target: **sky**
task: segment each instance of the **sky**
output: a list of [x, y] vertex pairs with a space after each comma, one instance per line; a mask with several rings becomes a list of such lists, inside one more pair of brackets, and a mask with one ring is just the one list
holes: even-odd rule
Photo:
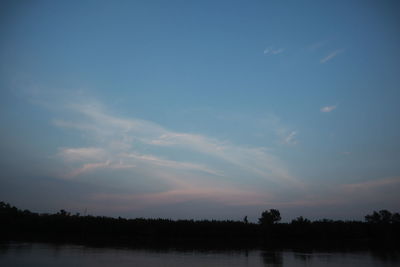
[[280, 209], [284, 222], [302, 216], [312, 219], [361, 219], [374, 210], [387, 209], [393, 212], [400, 212], [400, 50], [400, 3], [396, 1], [150, 1], [5, 1], [0, 4], [0, 200], [36, 212], [56, 212], [62, 209], [83, 214], [149, 218], [241, 220], [246, 216], [255, 223], [263, 210]]

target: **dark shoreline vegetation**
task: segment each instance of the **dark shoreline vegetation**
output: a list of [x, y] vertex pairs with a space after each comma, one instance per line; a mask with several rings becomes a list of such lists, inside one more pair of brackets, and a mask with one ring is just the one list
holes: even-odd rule
[[256, 248], [260, 247], [283, 248], [314, 248], [367, 249], [371, 248], [384, 249], [400, 249], [400, 214], [382, 210], [365, 216], [365, 222], [359, 221], [321, 220], [311, 221], [302, 217], [293, 220], [289, 223], [280, 223], [280, 214], [278, 210], [271, 209], [262, 213], [258, 224], [248, 222], [246, 216], [243, 221], [189, 220], [149, 219], [140, 218], [134, 219], [116, 218], [100, 216], [82, 216], [78, 214], [73, 215], [63, 210], [55, 214], [41, 214], [19, 209], [0, 201], [0, 242], [6, 241], [70, 243], [100, 246], [119, 246], [159, 248], [167, 247], [226, 248]]

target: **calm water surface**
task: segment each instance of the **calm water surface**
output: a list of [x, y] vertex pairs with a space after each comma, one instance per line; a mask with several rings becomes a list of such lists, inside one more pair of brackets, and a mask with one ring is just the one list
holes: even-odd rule
[[317, 252], [313, 251], [303, 252], [286, 250], [280, 251], [248, 250], [220, 251], [201, 251], [155, 250], [128, 249], [116, 248], [97, 248], [73, 245], [56, 245], [36, 243], [15, 243], [0, 245], [0, 266], [38, 266], [42, 267], [51, 266], [63, 267], [68, 266], [94, 266], [98, 267], [107, 266], [146, 266], [150, 267], [157, 266], [187, 266], [191, 267], [202, 266], [287, 266], [295, 267], [300, 266], [317, 266], [322, 267], [327, 266], [331, 267], [338, 266], [400, 266], [400, 254], [396, 252], [369, 251], [355, 252]]

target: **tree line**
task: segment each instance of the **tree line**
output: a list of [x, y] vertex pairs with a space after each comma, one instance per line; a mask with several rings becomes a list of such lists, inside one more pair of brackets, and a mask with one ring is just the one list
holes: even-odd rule
[[400, 215], [386, 210], [376, 211], [365, 216], [365, 221], [348, 221], [323, 219], [314, 221], [301, 217], [296, 218], [289, 223], [281, 223], [281, 216], [279, 210], [273, 209], [267, 210], [262, 213], [257, 223], [249, 223], [246, 216], [243, 221], [191, 220], [151, 219], [138, 218], [132, 219], [74, 214], [62, 210], [54, 214], [41, 214], [19, 209], [7, 203], [0, 202], [0, 240], [48, 241], [61, 242], [73, 242], [107, 244], [135, 245], [174, 244], [211, 244], [250, 246], [303, 243], [318, 242], [353, 242], [365, 244], [384, 244], [392, 246], [399, 246], [400, 234]]

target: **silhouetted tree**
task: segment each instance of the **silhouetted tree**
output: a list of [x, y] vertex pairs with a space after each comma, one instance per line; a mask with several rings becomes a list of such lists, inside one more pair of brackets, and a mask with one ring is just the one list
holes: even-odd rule
[[276, 244], [276, 242], [304, 242], [342, 240], [376, 241], [380, 239], [381, 244], [387, 244], [399, 246], [400, 234], [400, 214], [390, 212], [386, 210], [376, 211], [369, 215], [365, 216], [367, 222], [353, 221], [337, 221], [325, 219], [312, 222], [301, 216], [295, 219], [290, 223], [277, 223], [281, 220], [280, 211], [273, 209], [264, 211], [259, 219], [259, 224], [247, 222], [247, 215], [241, 221], [177, 220], [136, 218], [136, 219], [115, 218], [100, 216], [84, 216], [72, 215], [64, 209], [55, 214], [41, 214], [19, 209], [7, 203], [0, 202], [0, 242], [12, 240], [43, 240], [47, 241], [116, 243], [137, 245], [142, 243], [173, 242], [214, 244], [218, 243], [228, 245], [236, 244], [241, 246], [254, 245], [263, 245]]
[[280, 221], [281, 219], [280, 213], [279, 210], [273, 209], [268, 210], [270, 211], [264, 211], [259, 219], [259, 224], [264, 225], [270, 225]]
[[371, 223], [375, 224], [380, 223], [387, 224], [393, 222], [393, 217], [395, 217], [395, 221], [397, 218], [398, 214], [394, 216], [392, 214], [392, 213], [387, 210], [380, 210], [379, 212], [375, 211], [372, 214], [364, 216], [367, 223]]
[[380, 214], [377, 212], [375, 211], [371, 214], [369, 214], [365, 216], [365, 221], [368, 223], [379, 223], [380, 221]]
[[70, 216], [70, 212], [68, 212], [63, 209], [61, 209], [57, 214], [57, 215], [66, 216]]
[[380, 210], [379, 213], [381, 218], [381, 222], [384, 223], [389, 223], [391, 222], [392, 214], [392, 213], [387, 210]]
[[301, 216], [291, 221], [293, 222], [290, 223], [295, 224], [309, 224], [312, 222], [306, 218], [305, 218], [302, 216]]
[[396, 223], [396, 224], [400, 223], [400, 214], [398, 213], [393, 213], [392, 216], [391, 221], [392, 223]]

